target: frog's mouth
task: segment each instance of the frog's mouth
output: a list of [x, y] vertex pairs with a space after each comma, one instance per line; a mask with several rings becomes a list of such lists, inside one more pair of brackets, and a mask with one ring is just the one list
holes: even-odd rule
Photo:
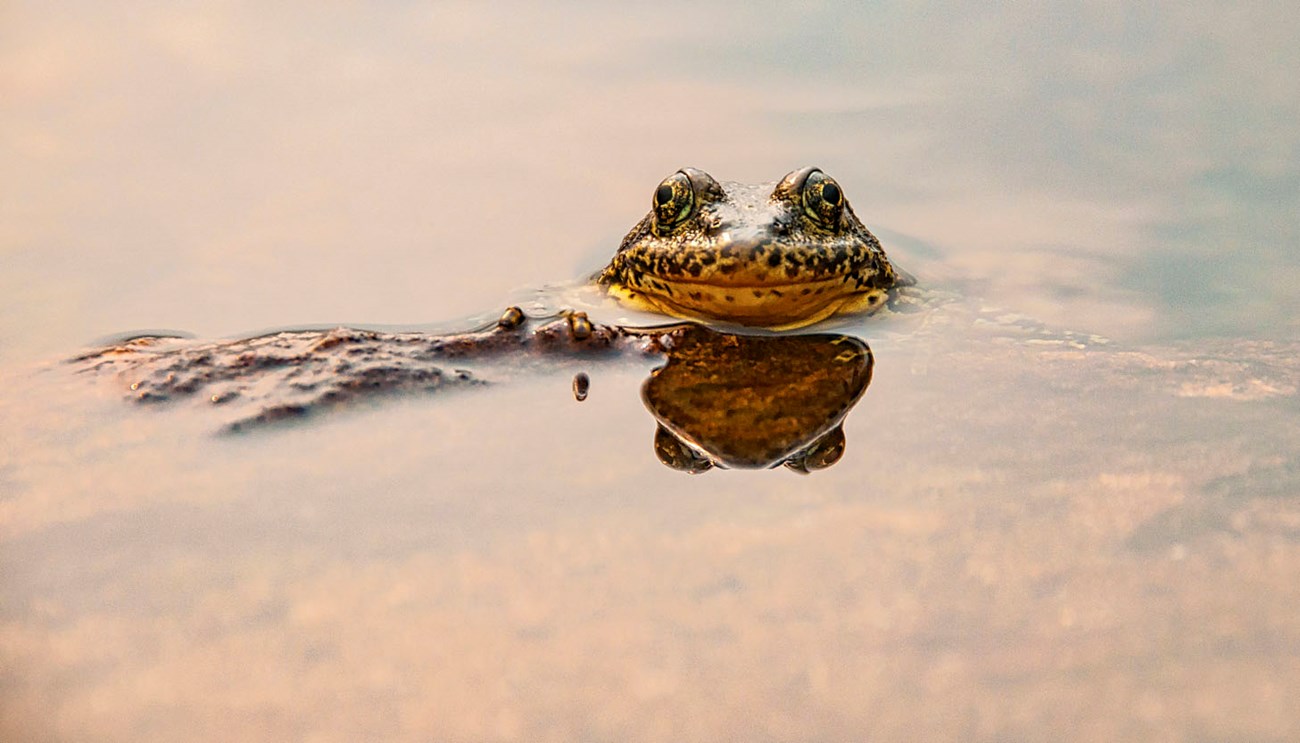
[[612, 286], [611, 291], [629, 303], [683, 319], [710, 319], [781, 330], [799, 328], [819, 322], [837, 313], [867, 311], [884, 303], [886, 293], [883, 289], [860, 287], [850, 278], [834, 276], [821, 279], [785, 283], [699, 280], [653, 277], [642, 281], [638, 287]]

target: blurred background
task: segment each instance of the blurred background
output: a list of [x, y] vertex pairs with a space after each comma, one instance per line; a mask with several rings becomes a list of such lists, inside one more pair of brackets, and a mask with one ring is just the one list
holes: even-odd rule
[[970, 7], [947, 3], [653, 3], [626, 9], [598, 3], [240, 3], [8, 3], [0, 11], [0, 210], [0, 353], [8, 357], [47, 354], [124, 329], [171, 327], [210, 336], [299, 323], [421, 323], [493, 308], [509, 292], [599, 268], [624, 230], [644, 212], [657, 180], [688, 164], [727, 180], [772, 180], [804, 164], [817, 164], [841, 180], [857, 210], [905, 266], [1038, 317], [1132, 340], [1207, 334], [1294, 335], [1297, 315], [1300, 98], [1294, 83], [1300, 17], [1278, 3], [1143, 5], [1103, 2]]

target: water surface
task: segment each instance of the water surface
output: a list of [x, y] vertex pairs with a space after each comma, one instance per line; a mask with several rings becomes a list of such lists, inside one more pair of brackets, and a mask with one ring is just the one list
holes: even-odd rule
[[[0, 19], [0, 738], [20, 740], [910, 740], [1288, 740], [1300, 735], [1300, 595], [1296, 372], [1300, 107], [1294, 84], [1300, 17], [1278, 4], [1137, 9], [1106, 3], [969, 10], [950, 4], [662, 4], [628, 9], [572, 4], [209, 5], [11, 4]], [[844, 426], [849, 448], [838, 465], [806, 477], [784, 470], [675, 473], [655, 459], [638, 364], [590, 365], [590, 399], [574, 403], [570, 367], [514, 377], [492, 388], [376, 402], [295, 424], [228, 437], [203, 405], [135, 407], [113, 380], [76, 377], [59, 363], [98, 338], [151, 327], [224, 338], [282, 326], [451, 324], [601, 266], [664, 175], [690, 164], [727, 180], [770, 181], [808, 163], [829, 171], [899, 265], [963, 300], [926, 326], [888, 321], [852, 324], [877, 355], [873, 383]], [[980, 312], [1111, 339], [1077, 349], [1053, 336], [971, 321]]]

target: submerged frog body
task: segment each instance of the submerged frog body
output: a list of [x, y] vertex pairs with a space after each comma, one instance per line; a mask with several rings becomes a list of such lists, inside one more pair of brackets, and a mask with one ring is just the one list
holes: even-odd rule
[[611, 262], [595, 279], [613, 295], [636, 307], [688, 319], [709, 319], [777, 329], [805, 327], [839, 313], [871, 311], [883, 305], [889, 289], [912, 282], [892, 266], [876, 237], [858, 220], [837, 182], [815, 167], [792, 171], [776, 184], [752, 185], [719, 182], [701, 170], [686, 167], [664, 180], [654, 192], [651, 211], [627, 234]]
[[[626, 358], [663, 362], [643, 385], [643, 400], [658, 423], [653, 446], [661, 461], [675, 469], [700, 473], [714, 466], [738, 468], [785, 466], [803, 473], [833, 465], [843, 451], [845, 440], [839, 424], [870, 383], [872, 357], [865, 343], [842, 335], [738, 336], [689, 322], [648, 328], [624, 328], [591, 322], [582, 312], [535, 320], [513, 306], [493, 325], [459, 334], [389, 333], [349, 329], [288, 331], [246, 339], [210, 342], [145, 336], [84, 354], [73, 361], [85, 372], [117, 375], [137, 402], [156, 404], [187, 400], [221, 411], [226, 432], [238, 432], [352, 405], [377, 396], [407, 393], [431, 394], [491, 384], [525, 367], [541, 373], [574, 367], [591, 370], [603, 360]], [[575, 377], [575, 396], [581, 402], [587, 395], [588, 376], [585, 370]]]

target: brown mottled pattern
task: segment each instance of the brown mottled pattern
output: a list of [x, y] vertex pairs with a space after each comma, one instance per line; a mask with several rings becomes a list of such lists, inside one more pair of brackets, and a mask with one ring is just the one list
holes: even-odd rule
[[128, 398], [141, 403], [158, 403], [197, 398], [224, 412], [228, 432], [289, 419], [296, 419], [384, 395], [433, 392], [487, 383], [475, 371], [457, 368], [456, 362], [486, 362], [506, 355], [515, 367], [527, 360], [578, 354], [594, 357], [626, 350], [652, 350], [657, 336], [654, 330], [634, 332], [590, 322], [583, 313], [567, 313], [555, 320], [535, 322], [512, 306], [491, 328], [446, 336], [415, 332], [389, 333], [347, 328], [280, 332], [246, 339], [205, 341], [158, 337], [141, 337], [81, 355], [70, 362], [86, 373], [116, 375], [128, 389]]
[[804, 192], [814, 180], [817, 184], [834, 183], [813, 167], [789, 173], [781, 182], [758, 185], [719, 183], [701, 171], [685, 168], [669, 180], [687, 175], [695, 187], [690, 216], [674, 226], [660, 224], [654, 208], [625, 237], [611, 262], [597, 277], [598, 282], [628, 302], [679, 317], [719, 319], [766, 327], [801, 327], [839, 312], [870, 310], [882, 303], [884, 292], [901, 281], [876, 237], [863, 225], [835, 185], [836, 204], [829, 224], [811, 207]]

